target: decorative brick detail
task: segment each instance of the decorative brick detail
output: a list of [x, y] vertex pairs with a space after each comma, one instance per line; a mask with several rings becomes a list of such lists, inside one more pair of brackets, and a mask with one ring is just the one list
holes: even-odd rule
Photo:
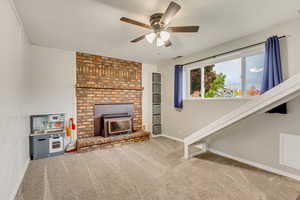
[[134, 106], [134, 112], [133, 127], [134, 131], [139, 131], [142, 127], [142, 96], [143, 94], [141, 76], [142, 67], [140, 63], [94, 55], [83, 53], [77, 53], [76, 60], [77, 65], [76, 76], [76, 81], [77, 117], [78, 138], [95, 137], [94, 128], [94, 122], [95, 104], [109, 104], [132, 103]]
[[78, 139], [77, 144], [77, 151], [80, 152], [85, 152], [94, 150], [100, 148], [108, 148], [112, 147], [116, 145], [123, 145], [128, 144], [145, 141], [145, 140], [149, 139], [150, 133], [148, 132], [141, 131], [130, 134], [116, 136], [112, 137], [109, 137], [105, 138], [100, 136], [87, 138]]
[[76, 56], [77, 71], [76, 82], [77, 80], [76, 86], [79, 87], [105, 88], [122, 89], [134, 89], [138, 90], [142, 89], [142, 80], [141, 82], [142, 74], [142, 64], [140, 63], [124, 60], [94, 55], [83, 53], [77, 53]]

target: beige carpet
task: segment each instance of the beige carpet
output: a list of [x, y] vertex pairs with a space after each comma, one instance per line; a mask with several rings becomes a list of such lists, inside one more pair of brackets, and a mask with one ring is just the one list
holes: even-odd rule
[[31, 162], [17, 196], [16, 200], [295, 200], [300, 193], [300, 182], [259, 170], [237, 162], [212, 154], [206, 154], [198, 158], [194, 158], [188, 161], [182, 159], [182, 144], [163, 138], [159, 138], [142, 143], [78, 154], [70, 154]]

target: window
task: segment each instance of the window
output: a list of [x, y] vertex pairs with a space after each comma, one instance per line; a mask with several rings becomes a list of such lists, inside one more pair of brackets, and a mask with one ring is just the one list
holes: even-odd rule
[[224, 60], [210, 64], [203, 64], [198, 67], [194, 67], [187, 70], [187, 79], [188, 83], [187, 84], [188, 98], [231, 98], [247, 96], [257, 96], [261, 94], [261, 85], [263, 73], [264, 57], [264, 52], [260, 50], [254, 53], [243, 56], [233, 58]]
[[194, 69], [190, 71], [190, 77], [191, 75], [190, 79], [191, 83], [190, 81], [191, 88], [190, 86], [190, 95], [193, 97], [201, 97], [201, 68], [196, 68], [198, 69]]
[[227, 97], [240, 96], [241, 92], [241, 59], [233, 59], [235, 60], [231, 60], [219, 63], [209, 66], [204, 67], [205, 71], [204, 76], [206, 81], [205, 82], [205, 97], [207, 98], [220, 97]]
[[246, 57], [245, 60], [245, 87], [244, 91], [246, 92], [245, 95], [250, 96], [256, 96], [261, 94], [261, 86], [263, 75], [264, 59], [264, 55], [263, 53], [252, 56]]

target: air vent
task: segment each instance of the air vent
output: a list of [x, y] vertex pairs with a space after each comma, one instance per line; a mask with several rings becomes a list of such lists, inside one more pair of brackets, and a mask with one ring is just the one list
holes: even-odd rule
[[280, 134], [280, 164], [296, 169], [300, 169], [300, 159], [298, 153], [300, 150], [299, 144], [300, 142], [300, 136], [297, 134], [282, 134], [284, 133]]

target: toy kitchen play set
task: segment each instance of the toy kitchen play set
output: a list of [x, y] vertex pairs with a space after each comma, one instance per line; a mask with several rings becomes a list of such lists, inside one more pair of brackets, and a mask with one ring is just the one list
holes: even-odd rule
[[51, 114], [47, 115], [34, 115], [30, 117], [31, 128], [30, 143], [30, 155], [33, 160], [60, 155], [64, 153], [64, 148], [65, 126], [65, 114]]

